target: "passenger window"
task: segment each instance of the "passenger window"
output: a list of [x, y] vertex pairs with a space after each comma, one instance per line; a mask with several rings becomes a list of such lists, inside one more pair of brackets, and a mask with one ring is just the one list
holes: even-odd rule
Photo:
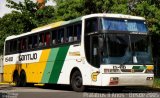
[[39, 36], [39, 47], [41, 47], [45, 46], [46, 42], [45, 44], [45, 37], [44, 33], [40, 33]]
[[13, 43], [13, 51], [16, 52], [17, 50], [17, 40], [14, 40]]
[[11, 40], [10, 43], [10, 52], [16, 52], [17, 50], [17, 40]]
[[97, 32], [98, 30], [98, 19], [97, 18], [94, 18], [86, 20], [85, 25], [85, 33], [87, 34], [93, 32]]
[[74, 36], [74, 41], [80, 40], [81, 38], [81, 24], [78, 24], [74, 26], [74, 35], [73, 38]]
[[27, 49], [27, 38], [19, 38], [18, 41], [18, 50], [23, 51]]
[[28, 39], [28, 49], [33, 49], [33, 42], [32, 44], [33, 40], [32, 36], [29, 36]]
[[53, 45], [57, 44], [57, 30], [53, 30], [52, 33], [52, 43]]
[[67, 36], [66, 41], [69, 42], [73, 42], [74, 41], [73, 32], [73, 26], [69, 26], [68, 28], [67, 26]]
[[64, 29], [59, 29], [58, 32], [58, 43], [64, 43], [65, 42], [64, 33]]
[[50, 46], [51, 38], [50, 33], [48, 31], [45, 35], [46, 39], [45, 37], [46, 41], [45, 39], [46, 46]]
[[10, 41], [6, 41], [5, 46], [5, 54], [8, 54], [10, 51]]
[[34, 49], [38, 47], [38, 36], [37, 35], [33, 35], [33, 39], [32, 42], [33, 40], [32, 45]]

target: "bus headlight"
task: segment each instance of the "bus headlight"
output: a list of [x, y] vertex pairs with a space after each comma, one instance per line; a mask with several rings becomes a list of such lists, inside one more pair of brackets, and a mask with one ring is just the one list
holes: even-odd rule
[[153, 69], [154, 69], [153, 65], [148, 65], [145, 71], [145, 73], [153, 73]]

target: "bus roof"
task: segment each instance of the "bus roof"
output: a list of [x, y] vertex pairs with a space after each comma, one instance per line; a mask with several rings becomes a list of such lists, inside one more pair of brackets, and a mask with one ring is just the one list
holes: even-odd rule
[[46, 30], [47, 30], [58, 27], [72, 23], [74, 23], [82, 20], [83, 19], [95, 17], [103, 17], [114, 18], [129, 19], [141, 20], [145, 20], [145, 18], [144, 17], [134, 16], [121, 14], [117, 14], [103, 13], [96, 13], [98, 14], [93, 14], [87, 15], [80, 17], [77, 18], [72, 20], [66, 21], [61, 21], [53, 23], [40, 27], [36, 28], [29, 32], [20, 34], [18, 35], [13, 35], [6, 38], [6, 40], [14, 39], [20, 37], [33, 34], [39, 32]]
[[105, 13], [98, 13], [96, 14], [92, 14], [81, 17], [85, 19], [87, 18], [96, 17], [103, 17], [114, 18], [127, 19], [140, 20], [145, 20], [145, 18], [143, 17], [137, 16], [127, 15], [123, 14], [119, 14]]

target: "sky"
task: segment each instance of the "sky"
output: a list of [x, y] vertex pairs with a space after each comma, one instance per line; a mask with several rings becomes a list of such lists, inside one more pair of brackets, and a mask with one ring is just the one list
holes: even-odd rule
[[[0, 0], [0, 17], [2, 17], [7, 13], [9, 13], [13, 10], [11, 9], [6, 7], [6, 0]], [[49, 0], [46, 4], [47, 5], [54, 5], [56, 4], [51, 1], [53, 0]], [[24, 0], [12, 0], [16, 2], [22, 1]], [[35, 0], [31, 0], [35, 2], [37, 1]]]

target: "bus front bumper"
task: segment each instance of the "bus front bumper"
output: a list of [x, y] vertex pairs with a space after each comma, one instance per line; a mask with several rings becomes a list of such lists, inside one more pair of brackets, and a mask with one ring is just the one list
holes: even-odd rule
[[152, 74], [102, 74], [102, 82], [101, 82], [102, 84], [100, 85], [105, 86], [152, 86], [154, 78], [154, 75]]

